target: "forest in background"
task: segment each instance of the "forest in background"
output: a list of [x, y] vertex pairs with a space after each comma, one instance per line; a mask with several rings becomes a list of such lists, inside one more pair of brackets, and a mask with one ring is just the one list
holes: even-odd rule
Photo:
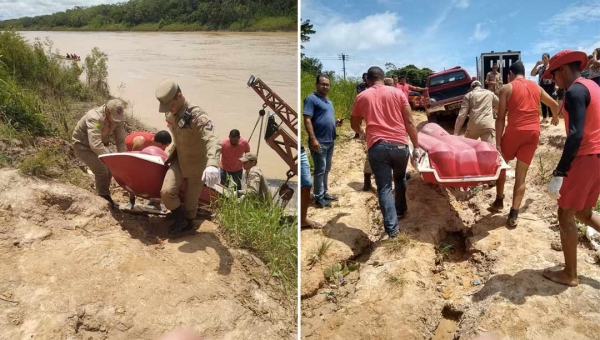
[[132, 0], [127, 2], [115, 4], [109, 4], [87, 7], [78, 6], [63, 12], [33, 17], [29, 17], [0, 21], [0, 30], [70, 30], [93, 31], [156, 31], [160, 30], [169, 31], [215, 31], [219, 30], [234, 31], [297, 31], [297, 0], [138, 0]]

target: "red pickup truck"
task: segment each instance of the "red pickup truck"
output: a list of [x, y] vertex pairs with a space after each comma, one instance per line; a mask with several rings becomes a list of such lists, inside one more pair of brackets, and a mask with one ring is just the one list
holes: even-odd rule
[[443, 71], [431, 74], [428, 77], [423, 97], [427, 115], [430, 122], [437, 122], [440, 116], [451, 116], [453, 120], [457, 118], [463, 98], [470, 90], [471, 82], [477, 79], [469, 75], [467, 71], [459, 66]]

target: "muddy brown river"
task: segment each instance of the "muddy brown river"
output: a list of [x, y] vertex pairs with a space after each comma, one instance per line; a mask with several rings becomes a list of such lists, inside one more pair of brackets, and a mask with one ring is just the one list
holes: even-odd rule
[[[170, 77], [179, 84], [186, 99], [207, 110], [221, 138], [227, 137], [230, 129], [239, 129], [243, 137], [248, 139], [258, 119], [258, 111], [262, 108], [263, 100], [246, 84], [251, 74], [261, 79], [293, 108], [298, 108], [298, 86], [297, 82], [298, 58], [297, 33], [226, 33], [92, 32], [20, 32], [24, 37], [32, 41], [37, 37], [42, 38], [48, 37], [53, 41], [55, 50], [62, 54], [70, 53], [80, 55], [84, 59], [95, 46], [108, 55], [108, 81], [112, 95], [123, 98], [130, 103], [130, 112], [144, 123], [158, 129], [167, 129], [163, 113], [158, 113], [158, 102], [155, 97], [155, 89], [162, 80]], [[262, 140], [259, 151], [259, 164], [268, 178], [284, 180], [288, 165]], [[259, 127], [250, 142], [252, 151], [257, 151]], [[299, 178], [295, 177], [291, 180], [296, 182]]]

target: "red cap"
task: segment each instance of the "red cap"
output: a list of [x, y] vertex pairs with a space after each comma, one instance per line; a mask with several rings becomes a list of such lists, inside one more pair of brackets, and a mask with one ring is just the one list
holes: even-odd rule
[[554, 55], [549, 61], [549, 66], [544, 73], [542, 77], [547, 79], [551, 78], [551, 73], [558, 68], [563, 65], [578, 61], [580, 61], [580, 71], [582, 71], [586, 66], [588, 62], [587, 53], [580, 51], [566, 50], [562, 50]]

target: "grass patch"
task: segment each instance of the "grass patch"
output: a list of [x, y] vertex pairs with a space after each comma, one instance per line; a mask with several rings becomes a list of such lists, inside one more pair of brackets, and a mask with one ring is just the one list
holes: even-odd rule
[[435, 263], [438, 265], [443, 265], [444, 262], [449, 259], [449, 257], [454, 248], [451, 244], [440, 243], [436, 248], [436, 252]]
[[59, 148], [53, 147], [42, 147], [39, 151], [23, 160], [19, 165], [19, 169], [23, 174], [41, 177], [56, 178], [60, 177], [65, 166], [68, 166], [67, 162], [68, 162], [67, 158]]
[[332, 241], [330, 240], [322, 240], [318, 247], [311, 254], [308, 260], [308, 264], [309, 268], [310, 268], [316, 264], [316, 263], [321, 261], [324, 257], [332, 243]]
[[402, 287], [406, 284], [406, 280], [402, 277], [397, 275], [393, 275], [387, 272], [385, 274], [385, 282], [390, 285], [396, 288], [398, 288]]
[[226, 230], [228, 239], [234, 246], [250, 250], [265, 262], [273, 277], [279, 278], [287, 294], [293, 299], [297, 292], [297, 244], [297, 215], [292, 219], [282, 220], [284, 209], [269, 202], [262, 202], [253, 198], [248, 198], [241, 201], [234, 197], [228, 197], [222, 196], [217, 203], [217, 219], [220, 225]]
[[396, 238], [386, 240], [384, 244], [388, 253], [401, 253], [414, 245], [413, 241], [411, 240], [405, 232], [399, 232]]

